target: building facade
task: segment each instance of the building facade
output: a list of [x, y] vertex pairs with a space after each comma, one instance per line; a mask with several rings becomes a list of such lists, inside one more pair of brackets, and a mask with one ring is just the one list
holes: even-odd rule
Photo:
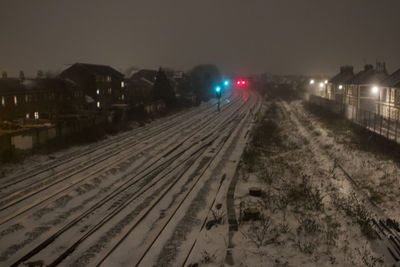
[[375, 106], [377, 101], [379, 100], [379, 84], [388, 77], [387, 71], [384, 63], [380, 63], [378, 62], [375, 69], [372, 65], [365, 65], [364, 69], [358, 73], [344, 84], [344, 96], [345, 98], [344, 103], [348, 105], [354, 106], [358, 109], [371, 111], [375, 112], [376, 108]]
[[333, 100], [339, 103], [344, 103], [344, 89], [347, 82], [353, 78], [354, 78], [353, 66], [342, 66], [339, 73], [329, 80], [327, 87], [327, 98], [331, 100]]
[[0, 120], [6, 120], [10, 121], [17, 120], [32, 120], [45, 119], [54, 121], [63, 116], [81, 113], [85, 108], [84, 94], [81, 88], [71, 81], [63, 79], [57, 78], [29, 79], [4, 78], [0, 80]]
[[101, 113], [105, 114], [109, 113], [113, 105], [117, 105], [126, 104], [126, 92], [124, 75], [116, 70], [109, 66], [91, 64], [77, 63], [70, 66], [59, 75], [64, 78], [70, 79], [83, 88], [85, 95], [94, 100], [97, 110]]
[[400, 118], [400, 69], [399, 69], [384, 80], [379, 88], [379, 98], [376, 104], [377, 113], [388, 119], [399, 120]]

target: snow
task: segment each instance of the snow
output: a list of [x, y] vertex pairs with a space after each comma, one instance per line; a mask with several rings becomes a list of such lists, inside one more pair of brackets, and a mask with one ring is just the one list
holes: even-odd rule
[[[234, 266], [363, 266], [374, 263], [378, 266], [383, 264], [388, 265], [394, 264], [393, 259], [379, 240], [371, 240], [362, 233], [358, 224], [353, 217], [347, 216], [345, 211], [339, 206], [338, 202], [357, 196], [359, 204], [374, 215], [376, 210], [366, 200], [364, 193], [357, 191], [335, 164], [335, 158], [362, 184], [376, 180], [382, 174], [376, 173], [376, 165], [391, 166], [390, 170], [396, 169], [388, 159], [377, 159], [376, 155], [348, 148], [345, 144], [336, 142], [342, 137], [336, 136], [318, 122], [317, 118], [303, 109], [301, 101], [278, 102], [276, 114], [267, 116], [267, 119], [275, 121], [279, 128], [280, 141], [271, 141], [263, 150], [262, 159], [257, 165], [255, 171], [249, 172], [246, 165], [242, 165], [238, 173], [240, 177], [235, 194], [235, 202], [237, 218], [244, 208], [251, 207], [259, 209], [264, 220], [252, 222], [240, 222], [238, 233], [233, 231], [231, 252]], [[314, 206], [307, 207], [309, 203], [284, 201], [286, 194], [293, 197], [293, 190], [301, 188], [305, 177], [311, 192], [320, 194], [322, 207]], [[260, 187], [265, 194], [261, 198], [248, 195], [250, 187]], [[379, 207], [393, 206], [393, 201], [384, 201]], [[397, 192], [397, 188], [391, 188], [389, 195]], [[397, 218], [394, 213], [389, 213], [393, 218]], [[267, 102], [271, 109], [272, 102]], [[228, 257], [224, 263], [228, 265]]]
[[[256, 94], [251, 97], [236, 93], [232, 96], [225, 95], [224, 100], [230, 98], [222, 106], [222, 111], [218, 114], [213, 101], [170, 117], [158, 120], [144, 127], [133, 126], [131, 130], [92, 144], [72, 148], [49, 155], [36, 155], [28, 158], [21, 164], [11, 164], [3, 166], [4, 176], [1, 181], [9, 186], [0, 190], [0, 264], [10, 265], [52, 235], [61, 235], [26, 262], [48, 264], [52, 262], [71, 245], [77, 245], [73, 253], [62, 261], [60, 265], [73, 265], [84, 266], [99, 263], [113, 245], [123, 241], [104, 263], [119, 264], [133, 262], [151, 245], [151, 250], [141, 265], [162, 261], [162, 254], [171, 243], [176, 244], [179, 248], [174, 255], [169, 255], [169, 263], [173, 265], [175, 261], [183, 261], [195, 239], [200, 244], [207, 232], [200, 231], [206, 216], [210, 216], [210, 199], [206, 196], [216, 196], [216, 203], [223, 203], [228, 183], [233, 174], [246, 141], [245, 136], [253, 116], [249, 111], [252, 106], [254, 110], [260, 102]], [[186, 223], [187, 216], [197, 219], [186, 230], [184, 239], [175, 238], [174, 233]], [[11, 183], [30, 173], [36, 175], [12, 185]], [[48, 166], [47, 170], [34, 174], [40, 165]], [[220, 180], [223, 173], [225, 178], [223, 185], [219, 188]], [[132, 232], [128, 229], [137, 225]], [[98, 222], [105, 222], [97, 228]], [[135, 247], [136, 254], [131, 253]], [[73, 226], [68, 225], [76, 220]]]
[[[138, 263], [142, 266], [175, 266], [197, 264], [204, 266], [363, 266], [367, 264], [390, 265], [394, 262], [379, 240], [370, 240], [362, 230], [352, 207], [357, 200], [360, 209], [374, 216], [388, 216], [399, 221], [400, 211], [396, 199], [400, 192], [399, 165], [389, 158], [355, 148], [351, 143], [352, 132], [336, 132], [322, 123], [317, 116], [304, 108], [301, 101], [278, 101], [273, 113], [273, 101], [266, 100], [261, 109], [261, 100], [256, 94], [243, 91], [224, 96], [221, 113], [216, 113], [215, 102], [206, 103], [170, 117], [157, 120], [143, 127], [133, 125], [131, 130], [95, 143], [75, 147], [49, 155], [36, 155], [28, 158], [21, 164], [7, 164], [1, 167], [4, 176], [0, 179], [3, 185], [11, 183], [21, 175], [32, 173], [39, 165], [48, 165], [49, 169], [24, 181], [0, 190], [0, 264], [9, 265], [55, 233], [65, 227], [65, 231], [42, 251], [27, 261], [49, 264], [70, 246], [77, 243], [76, 250], [61, 262], [61, 266], [124, 266]], [[250, 129], [257, 126], [260, 119], [274, 122], [279, 130], [265, 129], [266, 136], [272, 136], [267, 143], [253, 149], [261, 155], [252, 168], [242, 156], [242, 150], [252, 148]], [[235, 190], [234, 206], [239, 224], [238, 232], [230, 230], [227, 218], [227, 194], [229, 186], [234, 177], [239, 178]], [[257, 208], [262, 214], [260, 221], [243, 221], [244, 208]], [[336, 163], [349, 172], [361, 189], [354, 188]], [[249, 196], [250, 187], [258, 187], [264, 192], [261, 197]], [[266, 110], [264, 119], [259, 115], [258, 110]], [[369, 203], [369, 198], [375, 199], [377, 207]], [[78, 221], [72, 228], [66, 227], [74, 220]]]

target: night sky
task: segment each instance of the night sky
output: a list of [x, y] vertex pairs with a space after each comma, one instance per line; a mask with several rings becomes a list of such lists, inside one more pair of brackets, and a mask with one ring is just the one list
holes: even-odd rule
[[342, 64], [353, 64], [357, 70], [366, 62], [374, 64], [377, 59], [386, 62], [390, 73], [400, 68], [400, 0], [158, 0], [135, 1], [131, 0], [2, 0], [0, 4], [0, 71], [7, 71], [10, 76], [17, 76], [20, 69], [27, 75], [35, 75], [38, 69], [46, 70], [57, 70], [76, 62], [107, 64], [122, 70], [132, 66], [147, 68], [168, 67], [181, 70], [188, 70], [197, 64], [214, 63], [223, 71], [231, 71], [251, 73], [268, 72], [278, 74], [334, 74]]

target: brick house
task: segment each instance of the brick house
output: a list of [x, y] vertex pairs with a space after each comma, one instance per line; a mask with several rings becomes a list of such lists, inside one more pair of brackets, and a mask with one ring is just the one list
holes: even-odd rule
[[342, 66], [339, 73], [329, 80], [327, 87], [327, 98], [331, 100], [334, 100], [339, 103], [343, 103], [344, 101], [344, 87], [347, 82], [351, 79], [354, 78], [353, 67], [354, 66]]
[[4, 78], [0, 80], [0, 120], [30, 120], [47, 119], [52, 121], [56, 120], [61, 116], [81, 113], [85, 105], [83, 90], [73, 82], [68, 80], [57, 78], [30, 79]]
[[348, 80], [344, 86], [345, 92], [344, 91], [345, 100], [345, 104], [349, 105], [354, 106], [358, 109], [371, 111], [375, 112], [376, 109], [375, 104], [379, 96], [378, 91], [378, 87], [381, 82], [388, 76], [384, 62], [383, 64], [378, 62], [375, 69], [372, 65], [365, 65], [364, 69], [355, 75], [352, 79]]
[[381, 115], [386, 118], [394, 119], [395, 120], [399, 120], [400, 118], [400, 69], [383, 80], [379, 89], [379, 98], [377, 104], [377, 113]]
[[127, 87], [126, 86], [127, 94], [127, 102], [129, 105], [137, 110], [142, 109], [147, 113], [152, 113], [160, 111], [165, 109], [165, 101], [155, 101], [153, 95], [153, 90], [156, 79], [157, 72], [156, 70], [142, 69], [132, 74], [126, 81]]
[[126, 93], [124, 75], [110, 66], [79, 63], [75, 63], [60, 74], [61, 77], [70, 79], [83, 88], [85, 95], [86, 95], [95, 101], [98, 111], [104, 114], [108, 114], [110, 112], [113, 105], [117, 105], [126, 104]]

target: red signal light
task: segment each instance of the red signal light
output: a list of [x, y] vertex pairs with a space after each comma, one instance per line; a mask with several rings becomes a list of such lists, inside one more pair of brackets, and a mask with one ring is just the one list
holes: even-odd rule
[[242, 85], [245, 85], [246, 83], [247, 82], [243, 80], [241, 81]]
[[240, 85], [241, 82], [239, 80], [235, 83], [238, 85]]

